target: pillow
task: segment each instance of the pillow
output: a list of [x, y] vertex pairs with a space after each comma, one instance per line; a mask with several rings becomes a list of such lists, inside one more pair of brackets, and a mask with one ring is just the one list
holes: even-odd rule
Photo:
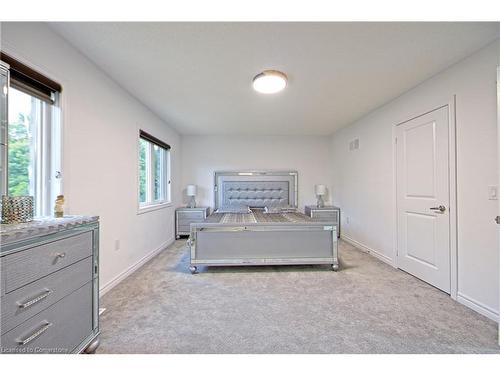
[[277, 205], [273, 206], [266, 206], [264, 209], [264, 213], [278, 213], [295, 212], [296, 210], [296, 208], [289, 206], [280, 206]]
[[217, 213], [243, 213], [248, 214], [246, 213], [251, 213], [251, 211], [248, 205], [237, 204], [233, 204], [233, 205], [222, 206], [215, 211]]
[[266, 206], [264, 209], [264, 213], [280, 213], [282, 212], [282, 208], [279, 206]]

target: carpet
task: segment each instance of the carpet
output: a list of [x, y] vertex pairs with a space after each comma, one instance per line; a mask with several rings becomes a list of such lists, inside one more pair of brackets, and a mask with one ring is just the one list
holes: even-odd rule
[[396, 269], [340, 240], [339, 247], [342, 269], [335, 273], [325, 266], [202, 267], [199, 274], [191, 275], [188, 270], [189, 258], [185, 240], [178, 240], [106, 294], [101, 300], [101, 306], [107, 309], [101, 317], [101, 344], [96, 353], [500, 353], [500, 348], [497, 344], [497, 324], [487, 318], [452, 300], [448, 295], [410, 275]]

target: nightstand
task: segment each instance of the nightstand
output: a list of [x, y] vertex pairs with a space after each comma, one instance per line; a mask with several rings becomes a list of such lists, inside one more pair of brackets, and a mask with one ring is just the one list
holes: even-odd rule
[[305, 207], [305, 214], [310, 217], [316, 219], [324, 220], [329, 222], [333, 222], [337, 227], [337, 236], [340, 237], [340, 208], [333, 206], [325, 206], [320, 208], [315, 205], [309, 205]]
[[210, 212], [209, 207], [197, 207], [195, 208], [181, 207], [176, 209], [175, 213], [176, 231], [176, 239], [178, 239], [183, 235], [190, 235], [190, 223], [196, 223], [203, 222]]

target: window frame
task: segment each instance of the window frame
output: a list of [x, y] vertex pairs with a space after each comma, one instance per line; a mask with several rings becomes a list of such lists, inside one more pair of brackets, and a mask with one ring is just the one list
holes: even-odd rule
[[[171, 189], [171, 151], [170, 146], [159, 144], [142, 135], [147, 133], [140, 130], [137, 145], [137, 213], [140, 214], [172, 206]], [[159, 186], [163, 191], [163, 198], [159, 200], [154, 200], [155, 192], [155, 178], [154, 167], [156, 159], [154, 146], [160, 147], [163, 151], [163, 157], [162, 170], [160, 171], [162, 184]], [[145, 167], [146, 171], [146, 195], [145, 202], [141, 202], [141, 174], [140, 170], [141, 166], [141, 141], [146, 142], [146, 163]]]
[[[34, 183], [39, 187], [38, 191], [34, 191], [35, 204], [34, 217], [39, 218], [53, 215], [53, 205], [57, 196], [64, 193], [64, 172], [63, 168], [64, 146], [63, 140], [65, 115], [63, 109], [67, 98], [62, 94], [63, 88], [59, 82], [61, 77], [55, 76], [44, 68], [34, 64], [4, 46], [0, 52], [0, 59], [7, 72], [8, 99], [11, 94], [12, 88], [41, 100], [46, 103], [45, 110], [41, 112], [42, 120], [41, 129], [42, 133], [37, 135], [37, 143], [41, 146], [41, 151], [37, 153], [37, 160], [39, 171]], [[8, 195], [9, 187], [8, 183], [9, 169], [8, 153], [9, 135], [8, 125], [9, 103], [7, 109], [7, 128], [3, 178], [5, 186], [5, 194]]]
[[[61, 166], [62, 154], [62, 135], [60, 119], [60, 93], [54, 94], [54, 101], [51, 103], [44, 101], [28, 92], [21, 90], [11, 84], [9, 87], [9, 96], [13, 96], [14, 90], [30, 96], [36, 99], [40, 100], [40, 106], [37, 110], [39, 118], [36, 125], [34, 144], [30, 144], [30, 152], [33, 153], [33, 178], [29, 180], [30, 186], [28, 194], [33, 196], [35, 204], [34, 211], [34, 217], [37, 218], [52, 216], [52, 211], [53, 203], [57, 195], [62, 194], [62, 170]], [[7, 157], [6, 163], [6, 183], [7, 195], [9, 190], [9, 162]], [[10, 143], [9, 132], [7, 131], [8, 140], [7, 145]], [[7, 156], [9, 155], [9, 150], [7, 146]]]

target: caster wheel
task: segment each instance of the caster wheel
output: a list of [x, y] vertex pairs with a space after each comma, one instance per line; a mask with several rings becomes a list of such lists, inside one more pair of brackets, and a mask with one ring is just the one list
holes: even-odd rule
[[195, 266], [190, 266], [189, 269], [191, 273], [192, 274], [198, 273], [197, 272], [197, 267]]
[[331, 266], [333, 271], [335, 271], [335, 272], [339, 270], [339, 266], [338, 264], [334, 264]]

